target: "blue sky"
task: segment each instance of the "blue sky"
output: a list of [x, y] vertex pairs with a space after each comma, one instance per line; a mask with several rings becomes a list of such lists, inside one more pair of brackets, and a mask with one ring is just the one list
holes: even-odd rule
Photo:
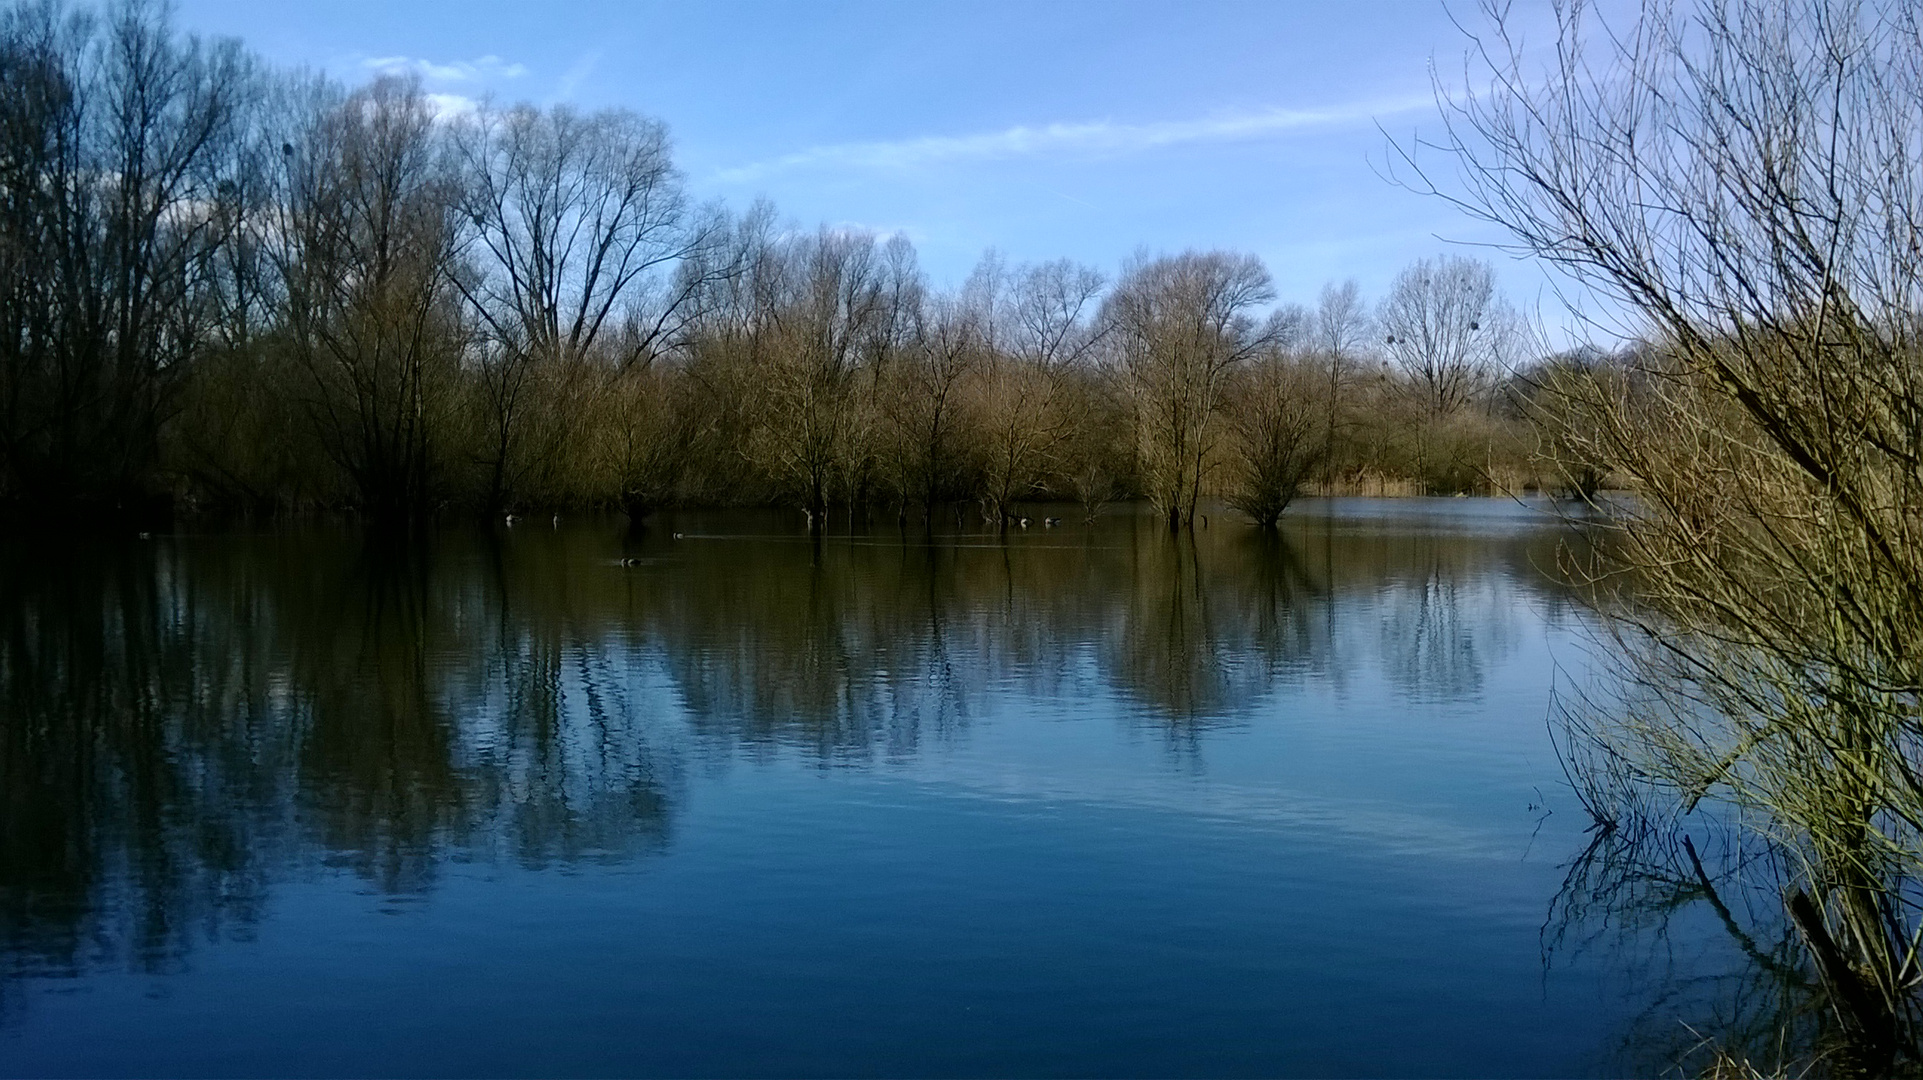
[[[1372, 301], [1408, 261], [1499, 237], [1435, 199], [1399, 189], [1382, 178], [1386, 130], [1400, 137], [1436, 125], [1430, 66], [1459, 73], [1466, 42], [1439, 0], [1374, 0], [1336, 4], [1236, 3], [598, 3], [180, 0], [179, 23], [192, 32], [239, 36], [275, 63], [313, 65], [355, 82], [382, 67], [413, 66], [440, 95], [630, 107], [666, 120], [693, 193], [741, 207], [766, 195], [789, 221], [906, 232], [936, 284], [957, 284], [990, 246], [1017, 262], [1068, 256], [1112, 273], [1131, 252], [1218, 248], [1254, 251], [1269, 265], [1282, 299], [1312, 302], [1323, 282], [1355, 276]], [[1541, 272], [1494, 251], [1471, 251], [1493, 259], [1512, 299], [1528, 310], [1544, 300]]]

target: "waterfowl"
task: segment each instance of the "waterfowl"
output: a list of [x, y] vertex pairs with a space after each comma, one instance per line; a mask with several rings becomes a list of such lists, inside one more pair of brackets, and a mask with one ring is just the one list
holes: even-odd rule
[[1044, 526], [1050, 528], [1058, 526], [1062, 523], [1061, 517], [1044, 517]]
[[1018, 523], [1020, 527], [1025, 529], [1029, 527], [1031, 519], [1025, 516], [1019, 518]]

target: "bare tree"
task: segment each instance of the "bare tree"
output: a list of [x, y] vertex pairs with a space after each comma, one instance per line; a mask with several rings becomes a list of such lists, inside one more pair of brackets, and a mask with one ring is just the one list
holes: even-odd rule
[[1011, 306], [1014, 335], [1010, 350], [1030, 365], [1051, 370], [1075, 364], [1089, 357], [1100, 343], [1107, 328], [1092, 318], [1105, 282], [1102, 274], [1093, 268], [1063, 259], [1022, 268], [1016, 277]]
[[1488, 263], [1456, 256], [1446, 256], [1421, 260], [1401, 271], [1376, 315], [1390, 357], [1420, 392], [1428, 416], [1441, 417], [1464, 407], [1489, 387], [1505, 359], [1514, 323], [1496, 290], [1494, 271]]
[[171, 413], [178, 387], [212, 336], [212, 256], [223, 238], [216, 211], [222, 183], [230, 183], [238, 130], [255, 90], [251, 65], [235, 42], [207, 45], [175, 35], [160, 4], [123, 2], [98, 21], [50, 2], [15, 6], [0, 14], [0, 179], [6, 198], [0, 209], [0, 498], [111, 509], [154, 494], [161, 427]]
[[914, 350], [896, 369], [887, 389], [884, 407], [895, 434], [894, 464], [902, 497], [920, 502], [926, 519], [938, 502], [956, 493], [963, 451], [960, 436], [963, 385], [985, 353], [981, 329], [971, 309], [952, 296], [939, 296], [919, 305]]
[[1786, 899], [1848, 1039], [1846, 1067], [1884, 1073], [1899, 1052], [1916, 1056], [1920, 917], [1915, 886], [1923, 861], [1923, 710], [1923, 335], [1923, 168], [1923, 34], [1916, 5], [1711, 0], [1686, 11], [1647, 2], [1632, 26], [1602, 27], [1583, 5], [1560, 8], [1556, 52], [1539, 76], [1497, 6], [1473, 55], [1477, 92], [1445, 99], [1443, 148], [1460, 177], [1449, 193], [1467, 211], [1506, 228], [1520, 250], [1545, 258], [1625, 311], [1628, 331], [1649, 343], [1630, 378], [1568, 380], [1567, 435], [1584, 459], [1603, 462], [1635, 488], [1600, 570], [1626, 569], [1622, 643], [1637, 690], [1621, 711], [1588, 717], [1588, 734], [1687, 810], [1707, 797], [1733, 800], [1782, 856]]
[[661, 276], [661, 271], [687, 260], [714, 236], [714, 218], [692, 214], [671, 159], [665, 125], [622, 109], [583, 115], [564, 104], [541, 110], [523, 103], [503, 111], [488, 107], [453, 124], [451, 141], [464, 178], [458, 206], [470, 271], [455, 277], [463, 295], [489, 332], [480, 370], [489, 427], [489, 505], [498, 507], [529, 469], [555, 461], [570, 428], [564, 417], [554, 416], [525, 454], [518, 444], [530, 434], [531, 396], [542, 368], [564, 399], [590, 377], [581, 366], [603, 342], [619, 343], [615, 366], [649, 362], [686, 319], [700, 283], [688, 274]]
[[[984, 327], [985, 357], [977, 372], [974, 407], [982, 475], [981, 496], [989, 520], [1005, 528], [1015, 502], [1032, 494], [1062, 463], [1063, 454], [1082, 427], [1081, 403], [1076, 396], [1069, 370], [1090, 358], [1106, 329], [1094, 316], [1104, 281], [1098, 271], [1063, 260], [1024, 267], [1012, 275], [1005, 275], [998, 261], [983, 263], [995, 271], [997, 287], [964, 291]], [[970, 283], [982, 282], [988, 275], [979, 269]]]
[[1230, 373], [1272, 341], [1277, 328], [1257, 322], [1254, 310], [1274, 297], [1269, 275], [1255, 256], [1193, 252], [1171, 257], [1137, 258], [1127, 267], [1105, 306], [1106, 321], [1113, 328], [1133, 408], [1139, 469], [1149, 500], [1173, 529], [1189, 525], [1214, 462], [1217, 411]]
[[384, 77], [334, 104], [322, 98], [301, 143], [288, 142], [281, 274], [287, 286], [288, 333], [293, 351], [310, 380], [308, 407], [329, 454], [351, 480], [362, 508], [384, 521], [416, 514], [430, 508], [453, 386], [464, 339], [449, 271], [454, 258], [453, 181], [444, 168], [431, 106], [417, 80]]
[[1324, 442], [1323, 459], [1325, 483], [1332, 492], [1341, 469], [1337, 456], [1337, 439], [1344, 414], [1349, 386], [1371, 330], [1370, 317], [1356, 281], [1348, 278], [1339, 285], [1332, 282], [1322, 286], [1309, 337], [1313, 348], [1320, 353], [1327, 368], [1327, 414], [1324, 421]]
[[824, 230], [771, 245], [756, 266], [750, 286], [756, 306], [748, 323], [744, 393], [752, 395], [751, 456], [782, 495], [803, 507], [814, 529], [824, 526], [830, 501], [852, 494], [854, 467], [866, 454], [869, 431], [872, 382], [862, 379], [889, 291], [874, 235]]
[[1226, 411], [1231, 436], [1229, 502], [1263, 528], [1273, 528], [1281, 515], [1324, 464], [1323, 456], [1327, 451], [1325, 419], [1333, 410], [1323, 369], [1303, 357], [1297, 343], [1307, 335], [1307, 312], [1293, 306], [1280, 309], [1272, 323], [1275, 340], [1231, 382]]
[[[878, 495], [892, 495], [900, 512], [905, 512], [903, 443], [890, 437], [902, 434], [899, 425], [891, 422], [900, 416], [903, 387], [928, 371], [918, 371], [926, 325], [926, 284], [913, 245], [904, 235], [896, 234], [880, 242], [876, 253], [875, 309], [862, 331], [859, 349], [862, 376], [850, 403], [856, 434], [849, 444], [844, 485], [852, 512], [864, 513]], [[936, 381], [959, 379], [957, 373], [944, 375]]]

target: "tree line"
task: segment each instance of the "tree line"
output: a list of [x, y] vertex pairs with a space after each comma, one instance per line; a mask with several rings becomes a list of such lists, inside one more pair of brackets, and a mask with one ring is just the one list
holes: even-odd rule
[[1024, 500], [1144, 498], [1178, 527], [1218, 496], [1268, 525], [1301, 490], [1471, 491], [1536, 483], [1535, 436], [1513, 394], [1518, 328], [1487, 264], [1454, 256], [1416, 262], [1372, 310], [1352, 283], [1327, 287], [1316, 305], [1278, 304], [1269, 271], [1252, 255], [1216, 251], [1134, 256], [1113, 277], [1067, 260], [1013, 266], [991, 252], [957, 290], [933, 289], [905, 237], [787, 226], [765, 202], [740, 211], [695, 201], [675, 166], [665, 125], [630, 111], [511, 105], [442, 114], [416, 79], [385, 75], [353, 88], [316, 74], [274, 70], [233, 41], [203, 41], [174, 28], [164, 7], [135, 0], [97, 11], [32, 0], [0, 16], [0, 504], [15, 513], [273, 512], [346, 507], [378, 519], [571, 507], [621, 508], [636, 517], [675, 503], [786, 504], [824, 523], [832, 513], [962, 514], [1006, 524]]

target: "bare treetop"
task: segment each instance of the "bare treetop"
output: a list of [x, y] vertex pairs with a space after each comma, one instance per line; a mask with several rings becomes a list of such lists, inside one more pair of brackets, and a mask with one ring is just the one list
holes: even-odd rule
[[1452, 412], [1467, 403], [1497, 375], [1503, 365], [1513, 332], [1513, 318], [1496, 291], [1493, 269], [1486, 263], [1455, 256], [1420, 260], [1399, 273], [1376, 318], [1389, 356], [1424, 390], [1430, 411], [1438, 415]]
[[470, 298], [497, 335], [541, 357], [581, 356], [590, 350], [610, 319], [652, 271], [689, 255], [700, 237], [686, 228], [690, 211], [678, 172], [672, 166], [666, 125], [626, 110], [607, 110], [585, 115], [563, 104], [542, 110], [523, 103], [503, 111], [488, 108], [455, 123], [452, 142], [468, 182], [460, 208], [478, 248], [478, 278], [469, 288]]

